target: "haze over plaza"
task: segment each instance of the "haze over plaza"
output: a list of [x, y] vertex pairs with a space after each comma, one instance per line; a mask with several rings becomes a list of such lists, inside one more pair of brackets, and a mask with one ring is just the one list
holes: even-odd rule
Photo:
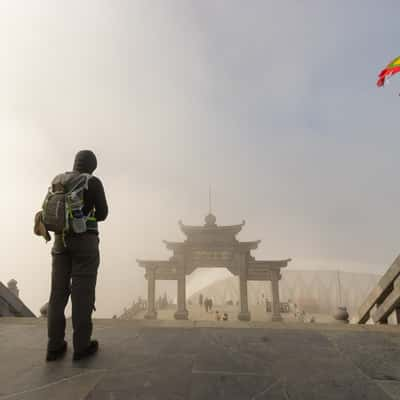
[[146, 294], [146, 285], [135, 258], [165, 258], [169, 254], [160, 244], [162, 240], [183, 240], [176, 221], [200, 225], [208, 209], [208, 184], [213, 186], [214, 211], [221, 225], [248, 222], [240, 240], [263, 240], [255, 255], [260, 259], [292, 257], [291, 269], [341, 269], [349, 271], [383, 273], [399, 250], [398, 129], [399, 79], [380, 91], [375, 86], [376, 73], [392, 58], [398, 55], [400, 5], [396, 2], [354, 2], [284, 3], [256, 1], [244, 8], [243, 2], [147, 1], [108, 3], [93, 1], [0, 2], [0, 46], [3, 55], [0, 65], [1, 199], [2, 218], [0, 279], [17, 279], [23, 300], [36, 312], [48, 298], [50, 271], [49, 248], [32, 234], [33, 214], [40, 206], [52, 176], [71, 167], [76, 150], [91, 147], [99, 157], [98, 174], [103, 178], [110, 204], [110, 219], [101, 229], [102, 261], [98, 285], [96, 316], [110, 316], [121, 311], [136, 296]]

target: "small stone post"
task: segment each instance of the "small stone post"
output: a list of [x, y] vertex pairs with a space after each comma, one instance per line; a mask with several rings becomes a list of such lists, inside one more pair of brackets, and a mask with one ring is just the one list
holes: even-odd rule
[[240, 311], [238, 315], [238, 319], [242, 321], [250, 321], [251, 317], [248, 307], [248, 298], [247, 275], [247, 265], [245, 261], [245, 255], [240, 254], [239, 277], [240, 301]]
[[156, 319], [157, 317], [157, 312], [155, 308], [155, 272], [154, 268], [147, 268], [146, 275], [148, 282], [148, 288], [147, 307], [147, 311], [145, 315], [145, 319]]
[[[400, 325], [400, 305], [398, 306], [397, 306], [393, 312], [393, 323], [399, 325]], [[400, 275], [395, 279], [394, 284], [394, 289], [400, 288]]]
[[272, 303], [272, 321], [277, 322], [278, 322], [282, 321], [282, 317], [280, 311], [280, 306], [279, 285], [279, 272], [273, 272], [272, 274], [271, 281]]
[[186, 308], [186, 278], [185, 273], [183, 270], [179, 275], [177, 281], [177, 310], [174, 315], [174, 318], [178, 320], [187, 320], [188, 318], [188, 312]]

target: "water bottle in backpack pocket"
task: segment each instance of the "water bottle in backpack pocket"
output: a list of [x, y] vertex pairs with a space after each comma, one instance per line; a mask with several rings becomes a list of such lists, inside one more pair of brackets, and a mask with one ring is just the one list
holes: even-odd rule
[[74, 233], [83, 233], [87, 231], [86, 218], [82, 210], [83, 206], [83, 201], [76, 192], [72, 192], [69, 197], [70, 217], [70, 225]]

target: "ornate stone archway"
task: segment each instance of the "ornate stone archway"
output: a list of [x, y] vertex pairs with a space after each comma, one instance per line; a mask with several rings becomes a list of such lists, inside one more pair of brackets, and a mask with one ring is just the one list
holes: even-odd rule
[[248, 321], [251, 317], [248, 306], [247, 284], [248, 280], [271, 282], [272, 302], [272, 321], [281, 321], [279, 293], [279, 282], [281, 278], [280, 269], [286, 267], [291, 259], [267, 261], [256, 261], [250, 252], [256, 249], [261, 241], [241, 242], [236, 239], [236, 235], [240, 232], [245, 223], [229, 226], [218, 226], [214, 215], [210, 213], [205, 218], [205, 226], [189, 226], [179, 222], [180, 228], [187, 238], [184, 242], [174, 242], [164, 241], [167, 248], [174, 252], [169, 260], [162, 261], [152, 260], [137, 260], [139, 266], [145, 268], [145, 277], [148, 283], [148, 307], [145, 318], [150, 319], [158, 318], [155, 306], [155, 290], [156, 280], [177, 280], [177, 310], [174, 315], [176, 319], [188, 319], [188, 312], [186, 306], [186, 276], [192, 273], [197, 267], [218, 268], [226, 268], [234, 275], [239, 277], [240, 307], [238, 319]]

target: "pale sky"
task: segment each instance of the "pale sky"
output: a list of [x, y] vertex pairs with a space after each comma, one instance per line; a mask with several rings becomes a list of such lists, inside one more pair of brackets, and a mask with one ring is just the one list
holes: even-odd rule
[[185, 0], [99, 1], [34, 1], [0, 0], [0, 173], [2, 188], [0, 199], [2, 218], [0, 280], [17, 279], [23, 300], [36, 314], [49, 295], [50, 247], [32, 234], [33, 218], [54, 175], [71, 168], [75, 152], [88, 147], [98, 155], [99, 167], [95, 174], [103, 180], [110, 206], [110, 217], [101, 227], [102, 262], [99, 273], [96, 315], [108, 317], [130, 304], [133, 298], [146, 293], [142, 270], [135, 264], [135, 258], [168, 258], [162, 240], [182, 240], [177, 221], [201, 225], [208, 208], [208, 184], [213, 185], [213, 208], [219, 224], [247, 223], [239, 237], [243, 240], [263, 240], [255, 254], [258, 259], [292, 258], [291, 269], [336, 269], [383, 273], [400, 251], [400, 194], [398, 190], [400, 77], [394, 77], [386, 88], [378, 89], [375, 84], [378, 73], [392, 58], [400, 55], [399, 1], [194, 1]]

